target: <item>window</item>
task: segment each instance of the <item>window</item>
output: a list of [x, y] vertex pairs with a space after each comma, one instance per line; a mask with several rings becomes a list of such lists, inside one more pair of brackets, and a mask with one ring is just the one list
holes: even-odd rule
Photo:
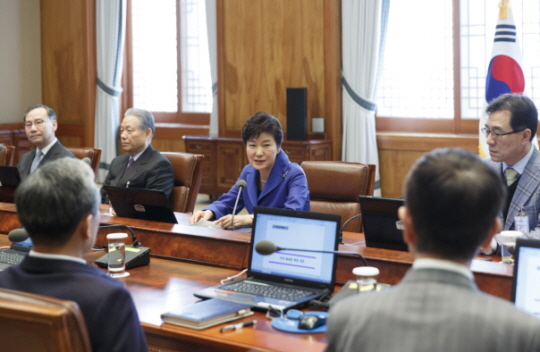
[[212, 98], [210, 68], [206, 28], [206, 12], [204, 0], [152, 0], [131, 0], [128, 15], [128, 38], [126, 48], [127, 63], [124, 71], [128, 77], [127, 104], [149, 110], [153, 112], [157, 122], [168, 122], [200, 124], [207, 124], [212, 107]]
[[[413, 7], [402, 1], [391, 1], [386, 41], [384, 64], [377, 94], [377, 129], [391, 131], [473, 133], [478, 132], [478, 120], [485, 106], [485, 81], [491, 54], [499, 10], [498, 1], [488, 0], [474, 1], [458, 0], [439, 2], [428, 0], [418, 0]], [[523, 56], [522, 68], [526, 82], [525, 92], [540, 108], [540, 3], [536, 0], [514, 0], [510, 2], [517, 31], [518, 44]]]

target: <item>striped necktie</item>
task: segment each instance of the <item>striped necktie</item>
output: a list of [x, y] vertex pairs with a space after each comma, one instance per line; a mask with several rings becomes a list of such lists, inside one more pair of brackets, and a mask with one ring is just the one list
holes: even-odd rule
[[133, 163], [134, 162], [134, 158], [130, 157], [130, 158], [127, 165], [126, 170], [130, 168], [130, 167]]

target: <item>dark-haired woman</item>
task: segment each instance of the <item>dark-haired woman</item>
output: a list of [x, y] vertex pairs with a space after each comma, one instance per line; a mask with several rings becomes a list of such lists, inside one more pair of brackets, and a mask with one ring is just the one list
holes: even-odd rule
[[[260, 206], [309, 211], [309, 192], [306, 177], [301, 167], [296, 163], [291, 163], [281, 148], [283, 133], [279, 120], [267, 112], [258, 112], [248, 119], [242, 129], [242, 138], [246, 148], [246, 152], [249, 164], [244, 167], [239, 178], [246, 181], [247, 187], [242, 192], [237, 207], [237, 213], [245, 207], [249, 215], [234, 215], [234, 228], [245, 226], [251, 226], [253, 221], [253, 211], [255, 206]], [[204, 209], [193, 214], [190, 221], [193, 225], [202, 218], [208, 220], [216, 220], [215, 223], [223, 228], [231, 228], [232, 213], [239, 190], [235, 184], [230, 190]]]

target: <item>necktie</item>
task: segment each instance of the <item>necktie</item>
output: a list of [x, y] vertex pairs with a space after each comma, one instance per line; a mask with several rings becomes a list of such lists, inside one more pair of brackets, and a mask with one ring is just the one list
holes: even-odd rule
[[131, 156], [130, 158], [127, 165], [126, 170], [129, 169], [132, 164], [133, 164], [134, 160]]
[[507, 186], [510, 186], [515, 182], [518, 175], [517, 171], [512, 168], [509, 168], [505, 169], [506, 178], [507, 182]]
[[44, 154], [43, 153], [41, 150], [37, 150], [36, 153], [36, 154], [31, 166], [30, 173], [33, 173], [37, 168], [42, 159]]

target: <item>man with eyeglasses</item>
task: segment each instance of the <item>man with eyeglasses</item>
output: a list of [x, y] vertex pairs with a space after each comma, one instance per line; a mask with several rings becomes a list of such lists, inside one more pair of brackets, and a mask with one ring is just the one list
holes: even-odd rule
[[20, 158], [17, 166], [22, 180], [24, 179], [38, 168], [43, 165], [51, 161], [66, 157], [75, 157], [72, 153], [65, 148], [58, 140], [55, 135], [57, 128], [57, 120], [55, 111], [51, 108], [41, 104], [30, 106], [25, 113], [23, 118], [26, 134], [29, 141], [37, 147], [35, 149], [22, 155]]
[[[515, 230], [515, 216], [522, 211], [528, 216], [529, 232], [527, 237], [540, 238], [540, 223], [539, 219], [540, 207], [540, 153], [532, 142], [536, 134], [538, 122], [538, 111], [533, 101], [528, 97], [517, 94], [503, 94], [491, 102], [486, 109], [486, 113], [490, 115], [482, 131], [486, 136], [490, 157], [486, 162], [495, 169], [502, 178], [508, 189], [507, 197], [502, 212], [503, 226], [502, 230]], [[493, 253], [498, 245], [493, 240], [491, 248], [483, 248], [482, 251], [486, 254]]]

